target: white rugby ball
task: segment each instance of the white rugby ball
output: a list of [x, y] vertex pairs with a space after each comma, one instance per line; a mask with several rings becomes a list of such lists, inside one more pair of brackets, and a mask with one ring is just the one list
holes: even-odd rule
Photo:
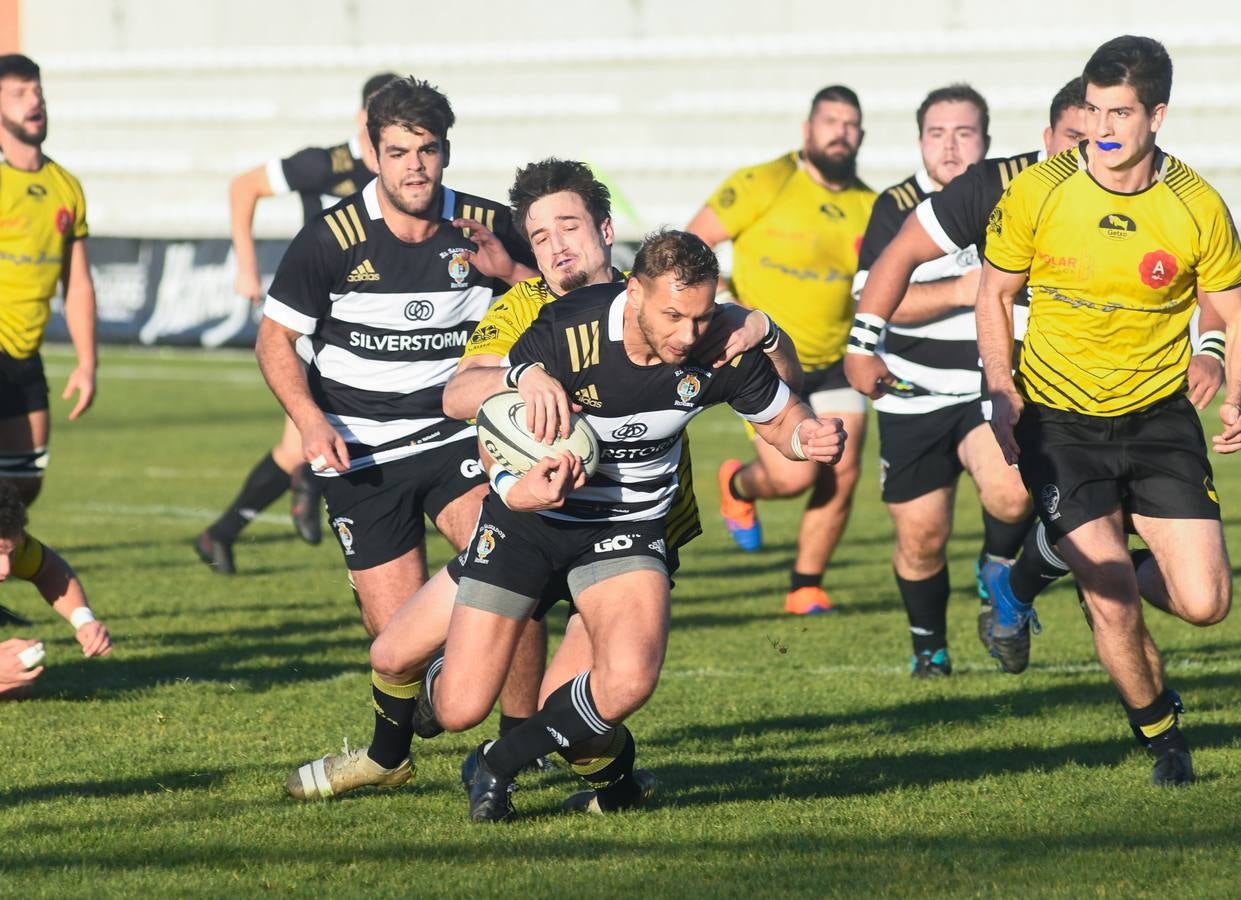
[[587, 476], [593, 475], [598, 468], [600, 453], [598, 438], [586, 419], [578, 413], [570, 413], [570, 435], [566, 438], [557, 437], [550, 445], [537, 440], [526, 426], [527, 411], [525, 402], [517, 391], [507, 391], [493, 395], [480, 406], [476, 420], [480, 442], [495, 461], [515, 475], [525, 474], [539, 459], [567, 450], [581, 457]]

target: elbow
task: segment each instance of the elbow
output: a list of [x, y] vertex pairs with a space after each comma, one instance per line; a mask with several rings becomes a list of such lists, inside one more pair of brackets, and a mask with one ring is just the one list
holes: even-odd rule
[[476, 410], [470, 409], [459, 386], [458, 380], [454, 375], [445, 386], [442, 401], [442, 410], [445, 416], [454, 419], [465, 420], [473, 417]]

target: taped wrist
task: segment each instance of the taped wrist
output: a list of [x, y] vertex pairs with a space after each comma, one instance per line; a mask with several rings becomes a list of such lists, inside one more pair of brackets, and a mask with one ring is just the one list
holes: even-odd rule
[[854, 318], [846, 349], [846, 353], [871, 356], [875, 355], [877, 344], [887, 322], [882, 317], [867, 313], [858, 313]]

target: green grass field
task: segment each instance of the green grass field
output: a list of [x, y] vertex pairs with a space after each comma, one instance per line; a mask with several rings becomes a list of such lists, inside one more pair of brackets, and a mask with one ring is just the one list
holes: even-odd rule
[[[843, 614], [802, 621], [781, 613], [798, 505], [789, 501], [763, 507], [768, 546], [753, 557], [736, 552], [715, 515], [715, 469], [722, 456], [746, 452], [740, 425], [726, 410], [706, 414], [693, 427], [698, 486], [708, 532], [687, 551], [674, 600], [672, 641], [659, 691], [632, 721], [641, 764], [657, 771], [661, 785], [652, 809], [605, 819], [562, 816], [558, 804], [578, 786], [564, 773], [526, 778], [515, 798], [522, 820], [501, 826], [470, 825], [457, 773], [463, 755], [495, 726], [417, 744], [417, 779], [400, 792], [301, 806], [282, 793], [287, 773], [315, 756], [370, 739], [367, 644], [334, 542], [311, 548], [294, 539], [283, 500], [237, 544], [238, 578], [217, 577], [193, 557], [189, 541], [232, 496], [244, 472], [279, 434], [278, 410], [246, 355], [104, 350], [99, 400], [85, 420], [65, 423], [66, 405], [56, 399], [51, 469], [30, 528], [74, 563], [116, 644], [109, 659], [82, 660], [69, 629], [26, 584], [7, 584], [0, 602], [28, 614], [49, 652], [36, 700], [0, 705], [0, 895], [29, 897], [202, 895], [663, 897], [846, 896], [1236, 897], [1241, 876], [1241, 615], [1204, 631], [1153, 613], [1151, 627], [1166, 655], [1170, 683], [1183, 694], [1200, 783], [1179, 792], [1152, 788], [1148, 757], [1134, 744], [1068, 584], [1040, 600], [1044, 630], [1024, 676], [1001, 675], [976, 640], [972, 566], [982, 531], [971, 487], [960, 492], [957, 535], [951, 545], [953, 678], [917, 684], [908, 677], [908, 638], [890, 567], [890, 527], [878, 497], [874, 433], [854, 517], [827, 581]], [[1234, 548], [1241, 545], [1239, 463], [1217, 459], [1217, 479]], [[57, 349], [47, 354], [54, 395], [68, 372], [69, 356]], [[435, 538], [434, 562], [449, 551]]]

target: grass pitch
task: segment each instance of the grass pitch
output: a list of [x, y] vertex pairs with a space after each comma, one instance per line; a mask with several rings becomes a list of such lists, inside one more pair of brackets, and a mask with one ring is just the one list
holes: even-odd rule
[[[1057, 586], [1039, 601], [1044, 633], [1034, 641], [1031, 668], [1019, 678], [998, 673], [974, 636], [973, 561], [982, 535], [976, 500], [964, 482], [950, 552], [952, 678], [927, 684], [910, 681], [905, 623], [890, 569], [891, 529], [878, 497], [874, 430], [852, 522], [826, 582], [843, 613], [804, 621], [781, 613], [799, 503], [763, 505], [766, 546], [754, 556], [734, 550], [715, 514], [715, 469], [722, 457], [747, 453], [739, 423], [722, 409], [698, 419], [691, 433], [707, 533], [687, 550], [675, 595], [670, 650], [659, 692], [632, 721], [641, 763], [659, 773], [659, 794], [649, 810], [604, 819], [562, 816], [558, 804], [578, 786], [565, 772], [525, 778], [515, 799], [522, 820], [491, 828], [468, 823], [458, 773], [462, 757], [496, 725], [416, 744], [417, 778], [404, 790], [302, 806], [282, 794], [287, 773], [312, 757], [370, 738], [367, 643], [332, 539], [313, 549], [294, 539], [283, 500], [251, 527], [237, 546], [238, 578], [217, 577], [194, 558], [189, 541], [231, 499], [247, 469], [279, 434], [279, 413], [248, 356], [104, 349], [97, 406], [77, 424], [64, 422], [67, 405], [55, 400], [51, 469], [30, 529], [73, 562], [116, 643], [111, 658], [83, 661], [67, 626], [24, 584], [6, 584], [0, 602], [26, 613], [48, 647], [47, 671], [32, 702], [0, 704], [0, 896], [205, 895], [663, 897], [840, 896], [1236, 896], [1241, 870], [1235, 842], [1241, 830], [1241, 616], [1202, 630], [1151, 612], [1151, 628], [1165, 653], [1170, 684], [1182, 692], [1200, 783], [1179, 792], [1150, 787], [1150, 760], [1132, 741], [1117, 699], [1096, 661], [1071, 585]], [[1215, 459], [1233, 550], [1241, 546], [1238, 461]], [[71, 358], [56, 349], [47, 354], [54, 395], [58, 394]], [[436, 537], [432, 561], [445, 561], [449, 549]]]

